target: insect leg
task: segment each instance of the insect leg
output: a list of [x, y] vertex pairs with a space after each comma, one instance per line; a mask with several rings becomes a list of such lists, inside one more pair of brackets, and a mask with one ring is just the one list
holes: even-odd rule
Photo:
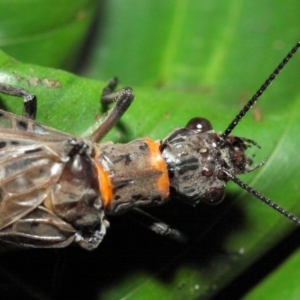
[[111, 99], [110, 95], [113, 94], [118, 84], [118, 79], [115, 77], [111, 79], [110, 80], [105, 88], [102, 90], [101, 99], [100, 99], [102, 111], [104, 113], [108, 111], [109, 104], [113, 103], [112, 99]]
[[137, 222], [157, 234], [161, 236], [169, 238], [181, 243], [186, 243], [187, 241], [187, 237], [181, 232], [176, 229], [170, 227], [169, 225], [154, 217], [148, 213], [140, 209], [136, 208], [135, 207], [132, 211], [128, 212], [133, 220]]
[[103, 90], [101, 98], [102, 109], [106, 109], [110, 103], [116, 103], [113, 107], [108, 113], [103, 122], [92, 134], [90, 138], [92, 142], [97, 142], [101, 140], [111, 129], [119, 120], [128, 108], [134, 99], [134, 95], [130, 87], [126, 87], [114, 92], [114, 90], [117, 84], [117, 79], [113, 78]]
[[10, 95], [19, 97], [23, 97], [24, 105], [24, 116], [27, 118], [32, 119], [34, 120], [36, 116], [37, 106], [37, 101], [36, 96], [30, 93], [26, 90], [22, 88], [2, 83], [0, 83], [0, 92]]

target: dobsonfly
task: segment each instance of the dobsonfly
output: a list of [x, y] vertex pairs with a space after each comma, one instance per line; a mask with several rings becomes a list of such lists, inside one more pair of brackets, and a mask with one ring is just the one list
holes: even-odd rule
[[[261, 167], [265, 161], [253, 166], [251, 158], [246, 156], [245, 152], [250, 145], [258, 145], [252, 140], [230, 135], [232, 131], [300, 47], [300, 40], [288, 54], [229, 125], [222, 134], [216, 133], [207, 119], [198, 117], [190, 120], [185, 127], [176, 129], [161, 141], [154, 141], [149, 138], [141, 138], [125, 144], [115, 144], [111, 142], [97, 144], [119, 120], [133, 101], [134, 96], [131, 88], [124, 88], [114, 92], [118, 80], [112, 79], [102, 93], [101, 102], [102, 106], [114, 104], [99, 127], [87, 138], [76, 137], [45, 126], [35, 121], [37, 106], [36, 97], [23, 88], [0, 83], [0, 92], [24, 98], [24, 117], [0, 110], [0, 241], [4, 242], [4, 247], [35, 248], [57, 248], [76, 244], [88, 250], [96, 249], [104, 237], [109, 223], [105, 216], [123, 213], [130, 210], [136, 210], [141, 213], [140, 207], [160, 205], [172, 198], [181, 198], [194, 205], [202, 201], [213, 204], [220, 202], [224, 197], [226, 183], [230, 180], [298, 225], [300, 220], [236, 177], [236, 175], [247, 173]], [[153, 222], [151, 229], [159, 234], [169, 236], [178, 234], [164, 223]]]

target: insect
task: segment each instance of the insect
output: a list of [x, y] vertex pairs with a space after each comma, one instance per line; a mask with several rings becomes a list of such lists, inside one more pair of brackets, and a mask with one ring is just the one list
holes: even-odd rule
[[[161, 141], [154, 141], [148, 138], [141, 138], [126, 144], [98, 143], [117, 122], [129, 107], [134, 97], [131, 88], [124, 88], [115, 92], [117, 82], [114, 78], [103, 91], [101, 101], [103, 106], [115, 103], [103, 122], [89, 138], [74, 137], [36, 122], [37, 101], [35, 96], [21, 88], [0, 83], [0, 92], [24, 98], [24, 118], [5, 111], [0, 112], [0, 240], [6, 245], [29, 248], [57, 248], [75, 244], [92, 251], [101, 243], [109, 224], [106, 219], [107, 215], [119, 214], [142, 207], [161, 205], [173, 197], [183, 198], [194, 206], [201, 201], [213, 204], [220, 202], [224, 197], [226, 183], [231, 180], [252, 195], [261, 200], [300, 226], [300, 220], [237, 178], [236, 175], [250, 172], [262, 166], [264, 161], [251, 167], [252, 159], [244, 154], [249, 146], [256, 145], [255, 141], [230, 135], [235, 127], [300, 47], [298, 42], [222, 134], [216, 133], [207, 119], [198, 117], [190, 120], [185, 127], [176, 129]], [[154, 223], [150, 229], [162, 235], [171, 235], [175, 233], [162, 223]]]

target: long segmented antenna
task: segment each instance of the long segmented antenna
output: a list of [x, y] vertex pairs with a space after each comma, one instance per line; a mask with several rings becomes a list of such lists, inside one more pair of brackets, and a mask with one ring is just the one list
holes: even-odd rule
[[270, 199], [265, 196], [252, 188], [236, 177], [225, 170], [221, 171], [231, 180], [238, 185], [243, 189], [247, 191], [247, 192], [255, 197], [265, 203], [272, 208], [293, 222], [300, 226], [300, 219], [295, 216], [287, 211], [283, 208], [275, 203]]
[[254, 95], [248, 102], [235, 118], [226, 129], [220, 136], [221, 140], [226, 140], [226, 139], [236, 126], [249, 110], [256, 102], [272, 82], [280, 72], [294, 55], [298, 50], [300, 47], [300, 41], [298, 41], [294, 47], [291, 50], [285, 57], [263, 84], [257, 91]]

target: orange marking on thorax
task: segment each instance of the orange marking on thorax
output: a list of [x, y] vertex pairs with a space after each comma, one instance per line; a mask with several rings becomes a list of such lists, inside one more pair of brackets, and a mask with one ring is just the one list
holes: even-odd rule
[[157, 181], [157, 188], [160, 192], [163, 199], [165, 199], [169, 197], [169, 181], [168, 170], [165, 162], [161, 154], [160, 150], [160, 146], [159, 142], [154, 141], [149, 138], [143, 138], [144, 142], [148, 145], [150, 152], [151, 158], [150, 156], [150, 161], [152, 168], [153, 166], [153, 171], [159, 171], [162, 173], [161, 174]]
[[99, 155], [100, 157], [100, 151], [97, 151], [95, 158], [95, 163], [97, 171], [98, 176], [99, 188], [101, 194], [101, 198], [104, 208], [109, 206], [113, 199], [113, 187], [108, 173], [104, 170], [102, 164], [101, 166]]

